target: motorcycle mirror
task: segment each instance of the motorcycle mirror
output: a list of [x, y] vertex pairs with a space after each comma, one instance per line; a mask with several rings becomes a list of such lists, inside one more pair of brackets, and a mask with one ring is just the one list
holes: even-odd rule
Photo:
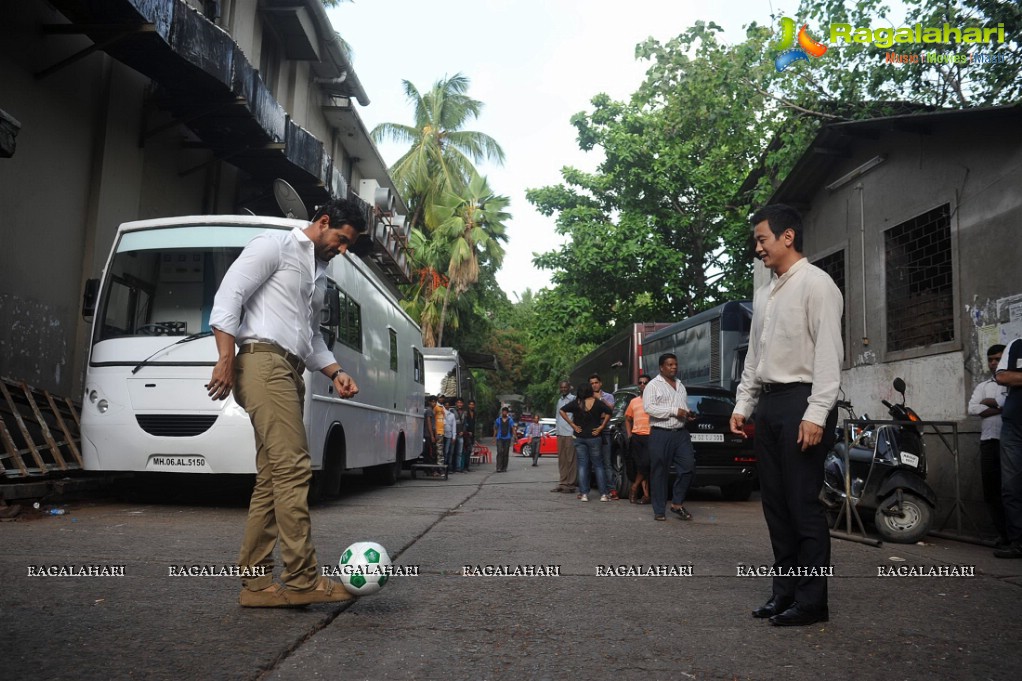
[[893, 382], [893, 386], [896, 391], [901, 394], [903, 404], [905, 399], [905, 395], [906, 385], [903, 379], [899, 377], [896, 377]]

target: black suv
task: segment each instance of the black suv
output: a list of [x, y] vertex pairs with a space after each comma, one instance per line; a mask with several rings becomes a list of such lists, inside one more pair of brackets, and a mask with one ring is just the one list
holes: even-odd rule
[[[735, 404], [735, 396], [731, 391], [717, 386], [686, 385], [689, 409], [696, 418], [688, 423], [696, 458], [695, 473], [690, 487], [719, 486], [723, 499], [735, 501], [749, 500], [756, 478], [756, 459], [753, 449], [751, 428], [747, 428], [748, 439], [744, 439], [731, 433], [729, 423]], [[627, 453], [624, 424], [624, 415], [629, 402], [640, 394], [637, 386], [628, 386], [615, 392], [615, 409], [608, 427], [611, 437], [616, 487], [620, 496], [627, 497], [634, 474], [634, 465]], [[669, 475], [675, 475], [672, 467]]]

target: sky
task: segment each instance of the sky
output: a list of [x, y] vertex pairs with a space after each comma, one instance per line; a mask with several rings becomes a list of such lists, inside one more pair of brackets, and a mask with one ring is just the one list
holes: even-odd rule
[[[372, 103], [358, 111], [369, 129], [382, 122], [413, 124], [412, 106], [404, 97], [402, 80], [409, 80], [423, 93], [436, 81], [460, 72], [472, 81], [468, 94], [484, 103], [483, 113], [465, 128], [495, 137], [507, 155], [503, 167], [483, 163], [477, 166], [495, 192], [511, 198], [505, 259], [496, 281], [513, 302], [528, 288], [534, 291], [550, 286], [550, 271], [534, 268], [533, 254], [554, 250], [564, 241], [555, 231], [554, 218], [541, 216], [525, 198], [525, 190], [560, 183], [562, 166], [594, 170], [601, 159], [598, 152], [585, 153], [578, 149], [575, 130], [569, 121], [576, 112], [592, 110], [590, 100], [600, 92], [622, 101], [639, 87], [649, 63], [635, 60], [635, 46], [650, 36], [664, 43], [701, 19], [722, 25], [726, 42], [741, 42], [748, 23], [771, 25], [771, 16], [794, 16], [798, 0], [609, 0], [357, 0], [327, 10], [335, 29], [353, 47], [353, 66]], [[405, 148], [385, 143], [379, 149], [388, 166], [398, 159]]]

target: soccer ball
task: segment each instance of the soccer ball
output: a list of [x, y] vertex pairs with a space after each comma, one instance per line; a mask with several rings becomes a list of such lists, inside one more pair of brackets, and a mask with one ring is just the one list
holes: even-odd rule
[[340, 575], [340, 581], [348, 592], [357, 596], [369, 595], [377, 592], [385, 585], [389, 578], [392, 562], [385, 548], [378, 543], [365, 541], [352, 544], [342, 553], [339, 561]]

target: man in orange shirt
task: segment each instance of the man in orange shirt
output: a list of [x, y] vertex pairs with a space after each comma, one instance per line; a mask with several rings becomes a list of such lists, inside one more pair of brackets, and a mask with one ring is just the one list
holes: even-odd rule
[[434, 407], [435, 428], [437, 455], [437, 464], [447, 466], [447, 461], [444, 444], [446, 411], [445, 406], [445, 397], [440, 394]]
[[[625, 430], [630, 453], [636, 473], [634, 481], [630, 489], [629, 499], [631, 503], [646, 504], [650, 503], [649, 486], [648, 480], [650, 475], [650, 462], [648, 450], [648, 439], [650, 432], [650, 425], [649, 418], [643, 407], [642, 394], [650, 380], [650, 375], [642, 374], [638, 380], [640, 394], [631, 401], [625, 411]], [[638, 491], [641, 485], [643, 496], [638, 499]]]

